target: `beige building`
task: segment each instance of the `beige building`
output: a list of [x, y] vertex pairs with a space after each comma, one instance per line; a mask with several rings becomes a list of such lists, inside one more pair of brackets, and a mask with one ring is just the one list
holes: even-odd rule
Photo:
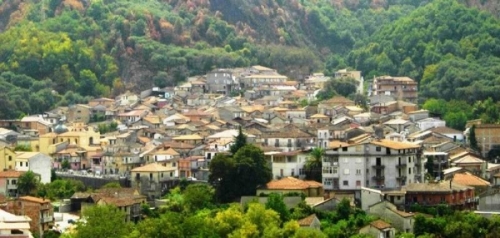
[[400, 77], [384, 76], [376, 77], [373, 81], [373, 87], [372, 89], [373, 95], [386, 95], [394, 97], [395, 99], [407, 101], [412, 102], [417, 102], [418, 96], [418, 83], [412, 79], [408, 77]]
[[170, 179], [169, 175], [173, 170], [157, 163], [152, 163], [144, 166], [135, 168], [131, 170], [132, 187], [139, 189], [141, 194], [147, 196], [151, 199], [159, 198], [162, 194], [161, 182]]

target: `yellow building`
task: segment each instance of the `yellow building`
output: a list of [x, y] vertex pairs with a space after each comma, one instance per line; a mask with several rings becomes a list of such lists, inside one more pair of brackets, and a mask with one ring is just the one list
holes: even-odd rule
[[15, 153], [13, 148], [5, 147], [1, 147], [0, 150], [0, 169], [3, 170], [13, 170], [15, 167], [16, 153]]
[[54, 133], [47, 133], [39, 137], [39, 151], [45, 154], [51, 155], [55, 153], [59, 149], [63, 148], [70, 144], [74, 144], [87, 150], [93, 150], [89, 147], [93, 147], [100, 144], [100, 134], [98, 131], [94, 131], [94, 128], [86, 125], [82, 123], [74, 123], [71, 127], [67, 127], [61, 124], [57, 125], [54, 129]]

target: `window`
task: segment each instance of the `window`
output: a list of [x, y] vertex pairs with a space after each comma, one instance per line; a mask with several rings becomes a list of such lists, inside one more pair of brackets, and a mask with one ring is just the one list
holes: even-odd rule
[[19, 163], [21, 168], [23, 166], [23, 162], [22, 162]]
[[371, 170], [367, 169], [366, 170], [366, 175], [369, 175], [369, 171]]
[[16, 180], [12, 180], [11, 183], [12, 185], [16, 185], [17, 181]]
[[174, 161], [172, 164], [173, 167], [176, 167], [176, 163]]
[[408, 168], [408, 174], [411, 174], [411, 168]]
[[342, 147], [342, 151], [345, 151], [343, 152], [348, 151], [348, 147]]
[[348, 180], [344, 180], [343, 183], [344, 186], [348, 186], [349, 185]]
[[381, 147], [376, 147], [376, 151], [379, 152], [381, 151]]
[[295, 176], [295, 169], [291, 169], [291, 176]]
[[323, 173], [326, 174], [337, 174], [337, 167], [326, 166], [328, 167], [323, 167]]
[[349, 162], [348, 158], [344, 158], [344, 163], [348, 163]]
[[304, 175], [305, 174], [304, 169], [299, 169], [299, 175]]
[[408, 163], [411, 163], [412, 161], [412, 157], [408, 157]]
[[361, 181], [359, 180], [356, 181], [356, 186], [359, 187], [361, 186]]
[[350, 173], [350, 170], [348, 169], [344, 169], [344, 173], [342, 174], [347, 175], [351, 174]]
[[361, 175], [361, 169], [356, 169], [356, 175]]
[[12, 156], [9, 156], [8, 159], [10, 161], [12, 161]]
[[357, 165], [358, 164], [362, 163], [362, 159], [361, 158], [357, 158], [356, 161]]
[[28, 167], [29, 166], [29, 162], [26, 162], [26, 167]]
[[327, 186], [331, 186], [333, 181], [333, 178], [325, 178], [323, 182], [324, 185]]

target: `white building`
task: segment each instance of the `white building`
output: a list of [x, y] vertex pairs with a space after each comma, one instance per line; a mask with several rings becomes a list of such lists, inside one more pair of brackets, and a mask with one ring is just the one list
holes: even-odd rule
[[421, 130], [425, 130], [438, 127], [444, 127], [446, 126], [446, 122], [442, 120], [434, 118], [424, 118], [426, 119], [418, 120], [416, 123], [419, 129]]
[[330, 149], [327, 149], [323, 158], [323, 185], [325, 190], [359, 190], [363, 187], [386, 188], [398, 188], [409, 183], [415, 182], [415, 176], [417, 157], [417, 150], [421, 147], [413, 143], [392, 141], [383, 139], [379, 140], [372, 139], [371, 141], [359, 144], [338, 142], [334, 147], [332, 142]]
[[305, 174], [304, 167], [309, 157], [309, 153], [304, 152], [300, 151], [284, 152], [269, 152], [265, 153], [266, 157], [270, 163], [272, 169], [273, 179], [280, 179], [286, 177], [297, 177], [302, 179], [305, 178]]
[[32, 234], [30, 231], [30, 225], [31, 219], [26, 216], [20, 216], [12, 214], [3, 210], [0, 210], [0, 237], [26, 237], [33, 238]]
[[18, 171], [28, 171], [30, 170], [36, 174], [40, 175], [40, 183], [51, 183], [51, 172], [52, 164], [51, 157], [45, 154], [38, 152], [16, 152], [15, 169]]

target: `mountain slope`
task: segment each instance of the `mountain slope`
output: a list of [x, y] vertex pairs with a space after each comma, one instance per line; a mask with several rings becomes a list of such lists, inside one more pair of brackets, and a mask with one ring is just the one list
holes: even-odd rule
[[416, 10], [409, 15], [385, 26], [366, 40], [364, 44], [350, 53], [348, 62], [357, 69], [362, 70], [372, 76], [385, 74], [394, 75], [407, 75], [420, 81], [422, 97], [434, 97], [448, 100], [457, 98], [472, 101], [493, 97], [495, 100], [500, 98], [495, 92], [500, 89], [497, 76], [500, 53], [500, 21], [489, 14], [473, 8], [469, 8], [452, 0], [440, 0], [431, 3]]
[[[147, 0], [139, 1], [105, 0], [0, 0], [0, 95], [8, 96], [5, 104], [13, 109], [13, 113], [0, 112], [0, 117], [17, 117], [22, 113], [40, 113], [56, 104], [63, 105], [84, 101], [86, 97], [113, 96], [127, 89], [139, 90], [153, 86], [174, 85], [188, 76], [204, 74], [214, 68], [241, 67], [258, 64], [275, 68], [295, 79], [300, 79], [311, 72], [320, 71], [330, 74], [337, 68], [356, 67], [372, 75], [382, 73], [407, 74], [418, 79], [424, 76], [429, 85], [440, 84], [441, 62], [449, 59], [445, 51], [428, 50], [440, 56], [432, 61], [423, 61], [412, 39], [417, 39], [427, 46], [440, 41], [440, 49], [446, 46], [447, 31], [442, 31], [443, 37], [429, 32], [427, 37], [420, 37], [413, 28], [438, 30], [440, 26], [451, 26], [450, 19], [459, 18], [458, 11], [471, 18], [467, 25], [469, 31], [459, 36], [465, 39], [470, 32], [469, 41], [452, 40], [462, 52], [466, 44], [472, 45], [466, 53], [454, 57], [449, 67], [462, 67], [471, 58], [490, 75], [492, 71], [481, 60], [493, 57], [492, 62], [496, 60], [496, 29], [482, 27], [482, 19], [491, 25], [497, 22], [491, 16], [447, 0], [310, 0]], [[419, 25], [414, 22], [420, 14], [430, 18], [428, 11], [437, 12], [435, 5], [440, 4], [442, 16], [436, 24]], [[31, 103], [14, 102], [8, 98], [13, 97], [11, 91], [18, 91]], [[465, 4], [483, 7], [488, 1], [463, 0]], [[399, 45], [391, 45], [394, 39], [403, 39]], [[467, 87], [471, 83], [464, 81], [460, 87]], [[31, 102], [49, 102], [35, 105]], [[47, 90], [37, 94], [42, 88]], [[404, 35], [418, 36], [409, 38]]]

